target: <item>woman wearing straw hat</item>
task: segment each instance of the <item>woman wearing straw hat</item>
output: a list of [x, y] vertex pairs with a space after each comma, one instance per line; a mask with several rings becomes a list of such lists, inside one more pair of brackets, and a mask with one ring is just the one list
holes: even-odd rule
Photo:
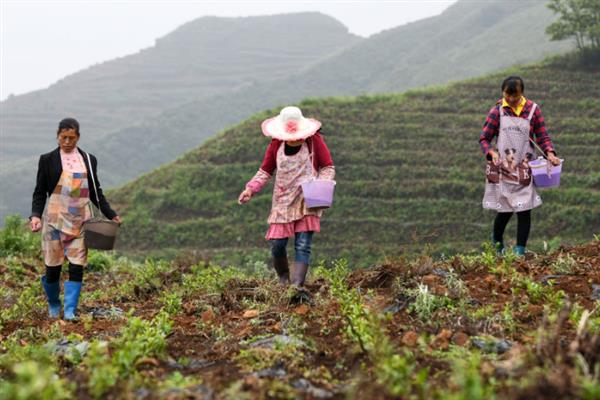
[[[83, 223], [91, 217], [89, 206], [90, 199], [106, 217], [120, 224], [122, 220], [111, 208], [104, 196], [97, 178], [97, 161], [93, 155], [87, 154], [76, 146], [80, 137], [78, 121], [72, 118], [64, 118], [59, 124], [57, 134], [58, 148], [51, 152], [40, 156], [37, 175], [37, 181], [33, 196], [30, 226], [33, 233], [42, 230], [42, 247], [46, 269], [45, 275], [41, 279], [43, 288], [47, 296], [50, 318], [57, 318], [60, 314], [61, 303], [59, 298], [61, 269], [65, 258], [69, 261], [69, 280], [65, 282], [64, 309], [64, 320], [74, 320], [82, 284], [83, 270], [87, 263], [87, 250], [84, 244], [81, 228]], [[48, 205], [44, 214], [44, 208], [48, 198]]]
[[[525, 86], [521, 77], [511, 76], [503, 81], [502, 88], [503, 96], [489, 112], [479, 139], [481, 148], [488, 161], [486, 171], [487, 179], [483, 203], [483, 207], [497, 212], [494, 224], [493, 241], [499, 252], [504, 250], [503, 236], [507, 223], [516, 211], [518, 220], [517, 233], [517, 244], [513, 249], [514, 253], [520, 256], [524, 255], [531, 225], [531, 210], [543, 204], [535, 188], [528, 163], [535, 153], [534, 147], [539, 149], [553, 166], [562, 163], [556, 156], [552, 142], [546, 130], [544, 119], [538, 105], [523, 96]], [[492, 148], [491, 143], [497, 137], [496, 149]]]
[[[263, 135], [273, 138], [268, 146], [260, 168], [253, 178], [247, 183], [244, 191], [240, 194], [238, 202], [242, 204], [248, 202], [252, 196], [260, 192], [269, 181], [276, 170], [271, 212], [268, 221], [270, 225], [265, 238], [270, 241], [274, 268], [278, 275], [280, 283], [285, 284], [290, 283], [298, 290], [292, 300], [300, 302], [308, 301], [308, 295], [303, 287], [309, 265], [313, 233], [320, 231], [320, 218], [323, 210], [307, 209], [303, 196], [301, 184], [313, 178], [333, 180], [335, 175], [334, 165], [329, 151], [320, 132], [321, 123], [315, 119], [305, 118], [298, 107], [284, 107], [278, 116], [265, 120], [262, 124]], [[286, 249], [288, 237], [295, 237], [295, 261], [290, 274]]]

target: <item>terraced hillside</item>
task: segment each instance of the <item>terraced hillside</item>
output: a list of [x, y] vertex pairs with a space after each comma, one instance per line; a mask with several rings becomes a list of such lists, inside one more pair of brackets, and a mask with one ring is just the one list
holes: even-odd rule
[[[485, 115], [498, 97], [501, 79], [509, 74], [520, 74], [526, 81], [526, 95], [540, 104], [559, 155], [566, 159], [561, 187], [543, 193], [544, 206], [534, 212], [531, 248], [539, 249], [544, 241], [588, 241], [600, 228], [600, 134], [600, 71], [573, 67], [569, 56], [439, 88], [408, 92], [404, 94], [308, 100], [300, 104], [305, 114], [323, 121], [325, 137], [336, 164], [338, 182], [334, 207], [324, 215], [321, 233], [315, 237], [316, 257], [347, 256], [358, 262], [424, 249], [426, 242], [434, 251], [448, 253], [475, 248], [489, 238], [493, 215], [480, 208], [484, 183], [482, 157], [479, 151], [478, 138]], [[172, 163], [164, 166], [110, 194], [110, 199], [126, 218], [118, 244], [123, 251], [148, 254], [180, 254], [184, 250], [195, 256], [210, 257], [217, 253], [226, 258], [267, 256], [267, 245], [263, 239], [271, 200], [271, 187], [242, 207], [236, 203], [239, 192], [258, 167], [268, 141], [260, 132], [260, 121], [279, 111], [275, 109], [260, 114], [226, 131]]]

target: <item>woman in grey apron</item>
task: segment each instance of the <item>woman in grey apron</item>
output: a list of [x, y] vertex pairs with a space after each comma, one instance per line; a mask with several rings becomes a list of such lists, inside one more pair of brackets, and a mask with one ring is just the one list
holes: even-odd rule
[[[561, 164], [555, 152], [552, 142], [546, 130], [544, 120], [539, 106], [523, 96], [525, 86], [521, 77], [511, 76], [503, 81], [502, 86], [503, 96], [489, 112], [479, 139], [481, 148], [487, 159], [485, 192], [482, 204], [485, 209], [494, 210], [497, 214], [494, 224], [493, 243], [500, 252], [504, 250], [503, 236], [506, 226], [515, 211], [518, 218], [517, 243], [513, 250], [516, 255], [524, 255], [531, 225], [531, 210], [543, 204], [541, 198], [534, 185], [528, 163], [535, 155], [533, 140], [543, 150], [548, 160], [554, 165]], [[496, 147], [491, 145], [496, 137]]]

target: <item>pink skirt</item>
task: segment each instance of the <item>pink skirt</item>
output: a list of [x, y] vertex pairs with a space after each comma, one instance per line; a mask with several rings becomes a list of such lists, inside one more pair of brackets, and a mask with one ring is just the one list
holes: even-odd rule
[[268, 240], [286, 238], [295, 236], [295, 233], [312, 231], [316, 232], [320, 232], [320, 217], [312, 215], [305, 215], [302, 219], [287, 223], [272, 223], [269, 228], [265, 237]]

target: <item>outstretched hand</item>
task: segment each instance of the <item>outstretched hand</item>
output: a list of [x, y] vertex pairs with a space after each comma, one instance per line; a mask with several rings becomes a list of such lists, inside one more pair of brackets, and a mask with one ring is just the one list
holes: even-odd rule
[[30, 220], [30, 228], [32, 232], [36, 232], [40, 231], [42, 227], [42, 223], [40, 218], [38, 217], [32, 217]]
[[248, 189], [246, 189], [240, 193], [238, 200], [238, 204], [244, 204], [248, 202], [252, 196], [252, 191]]

